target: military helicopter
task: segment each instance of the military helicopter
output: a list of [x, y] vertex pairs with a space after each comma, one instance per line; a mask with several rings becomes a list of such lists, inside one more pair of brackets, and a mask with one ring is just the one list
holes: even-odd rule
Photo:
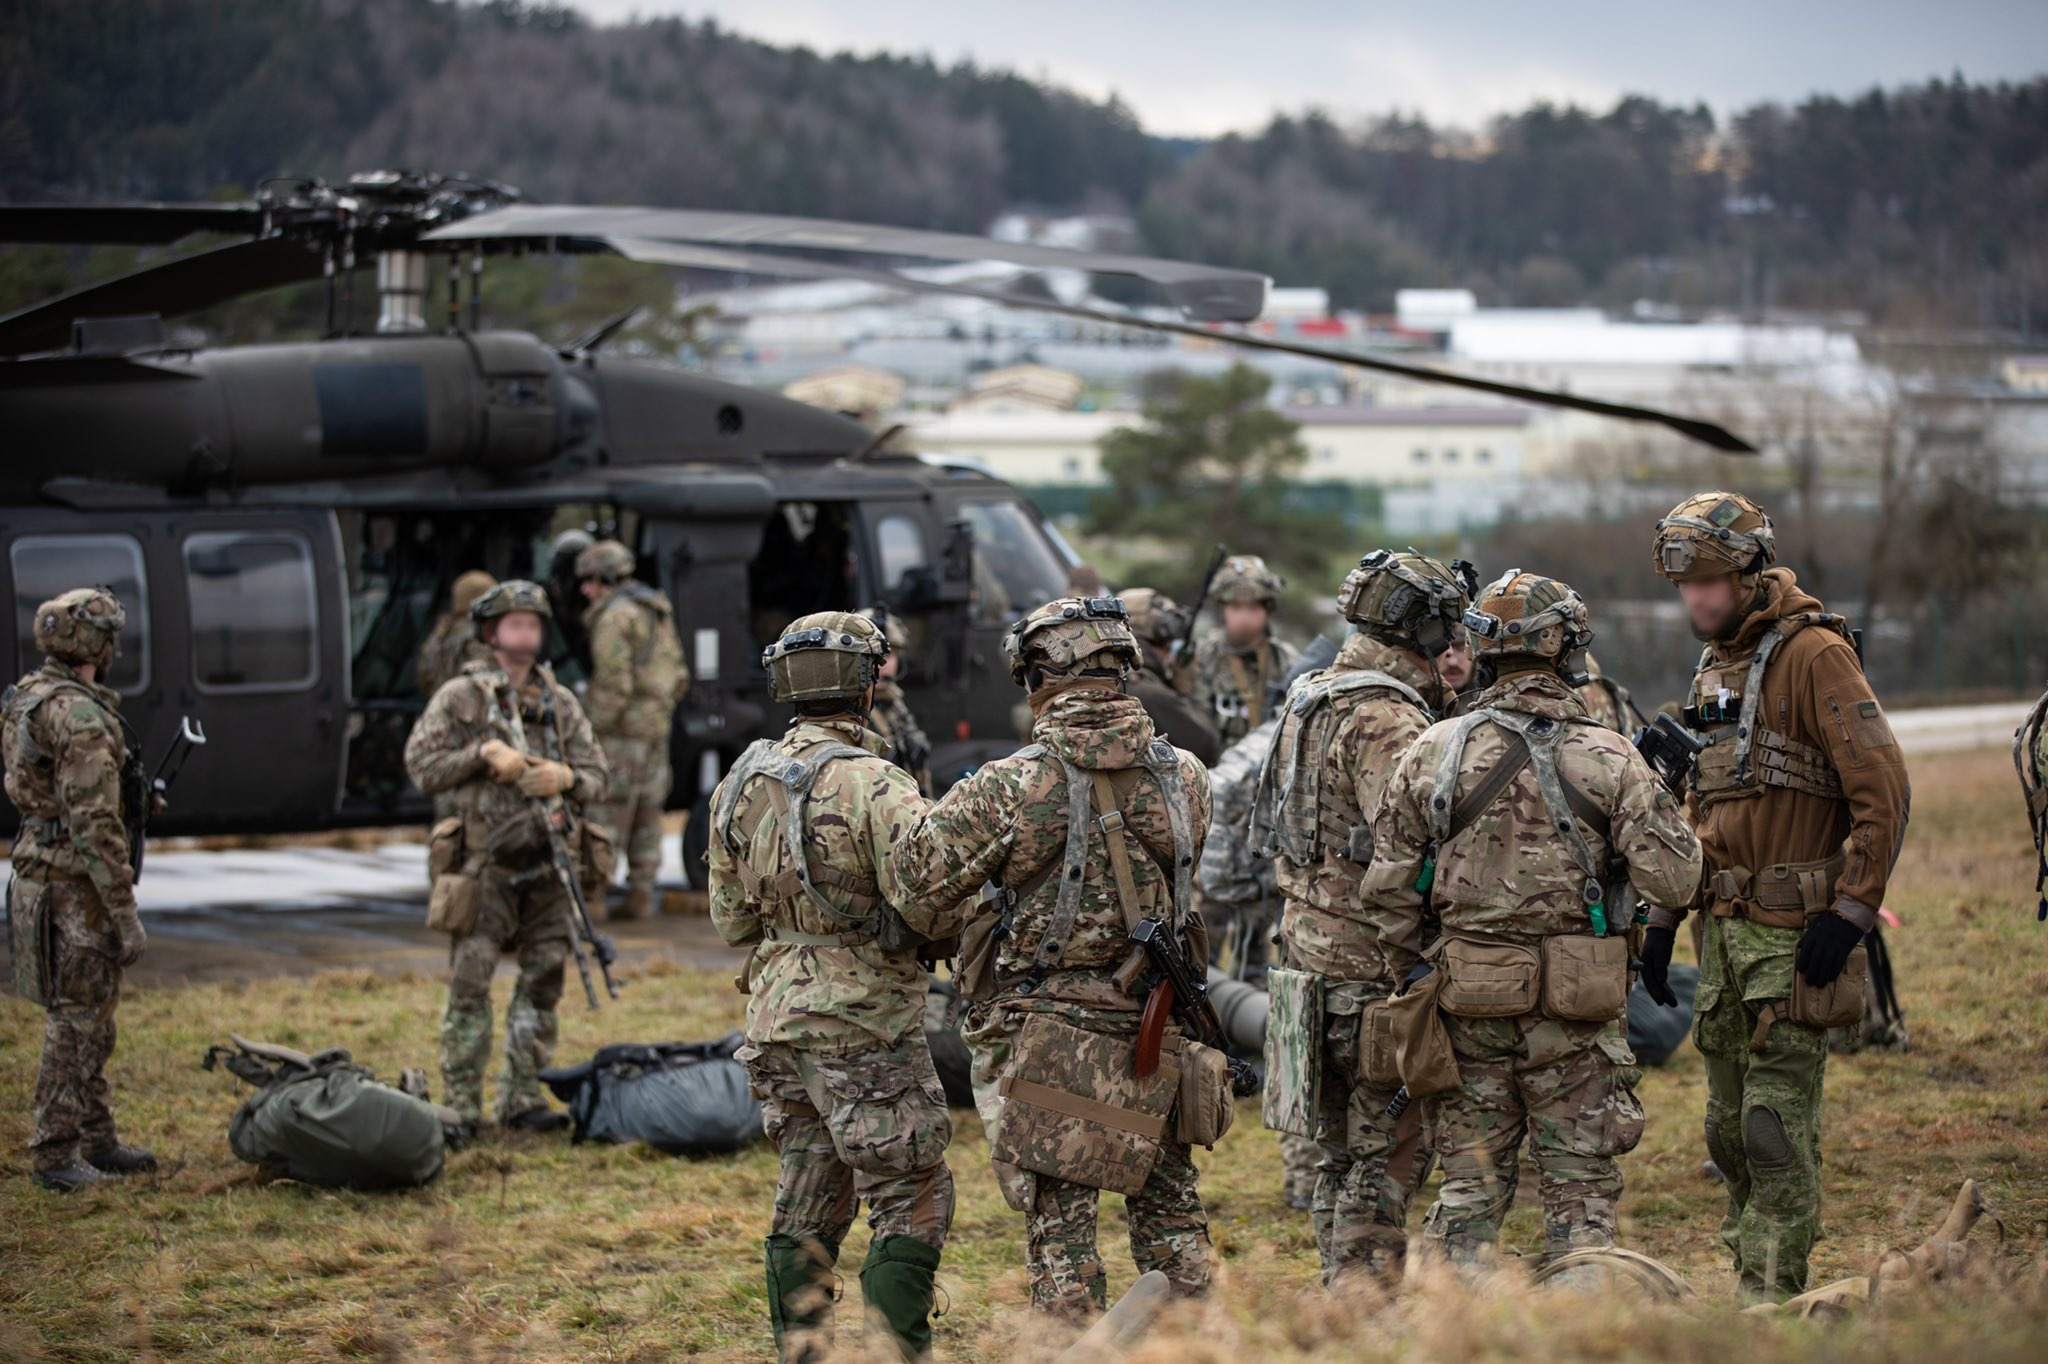
[[[190, 715], [213, 740], [156, 829], [170, 833], [290, 831], [422, 821], [429, 806], [402, 773], [404, 735], [423, 706], [410, 663], [456, 575], [469, 568], [552, 580], [561, 624], [556, 663], [574, 678], [576, 591], [548, 537], [562, 507], [578, 507], [637, 551], [641, 575], [671, 597], [695, 680], [674, 728], [675, 805], [702, 809], [720, 772], [749, 741], [778, 727], [758, 650], [794, 615], [886, 603], [909, 623], [905, 689], [934, 739], [933, 772], [952, 775], [1015, 747], [1000, 633], [1018, 611], [1061, 593], [1075, 555], [1021, 493], [972, 463], [886, 451], [877, 435], [848, 417], [695, 373], [599, 353], [613, 325], [564, 345], [480, 326], [486, 261], [509, 253], [610, 251], [637, 261], [725, 274], [857, 279], [1231, 341], [1667, 426], [1726, 451], [1750, 447], [1712, 423], [1216, 328], [1258, 317], [1270, 282], [1254, 272], [825, 220], [689, 210], [525, 204], [510, 186], [400, 170], [345, 181], [271, 180], [247, 203], [0, 206], [0, 241], [169, 245], [201, 232], [238, 238], [0, 317], [0, 413], [10, 458], [0, 462], [0, 569], [16, 607], [0, 624], [0, 647], [19, 672], [34, 664], [31, 619], [35, 604], [74, 584], [110, 583], [128, 606], [130, 625], [109, 679], [150, 754]], [[325, 281], [327, 336], [304, 343], [197, 349], [170, 343], [161, 319], [283, 284]], [[1173, 312], [1119, 314], [901, 272], [906, 262], [991, 261], [1136, 279]], [[357, 315], [356, 280], [372, 270], [375, 306]], [[429, 298], [433, 257], [446, 257], [444, 299]]]

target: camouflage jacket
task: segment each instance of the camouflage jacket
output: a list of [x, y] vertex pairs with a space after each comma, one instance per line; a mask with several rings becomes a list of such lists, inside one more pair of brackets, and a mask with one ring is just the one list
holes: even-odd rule
[[1241, 651], [1231, 648], [1219, 630], [1198, 642], [1194, 661], [1197, 698], [1216, 719], [1220, 742], [1226, 747], [1235, 743], [1264, 719], [1269, 708], [1268, 697], [1294, 665], [1298, 652], [1280, 641], [1268, 638], [1253, 649]]
[[903, 695], [901, 687], [893, 680], [877, 681], [869, 720], [870, 726], [888, 745], [887, 756], [916, 780], [920, 793], [929, 797], [932, 787], [928, 765], [931, 752], [931, 743], [918, 724]]
[[1625, 735], [1632, 735], [1634, 728], [1628, 708], [1628, 692], [1611, 678], [1595, 673], [1586, 684], [1576, 689], [1591, 719], [1606, 728]]
[[1213, 767], [1220, 757], [1221, 749], [1215, 720], [1211, 711], [1192, 696], [1179, 689], [1168, 673], [1161, 671], [1157, 652], [1146, 645], [1146, 665], [1133, 672], [1127, 685], [1128, 692], [1139, 701], [1153, 721], [1156, 731], [1193, 755], [1206, 766]]
[[667, 743], [675, 709], [687, 693], [691, 679], [667, 597], [643, 584], [629, 579], [590, 607], [585, 616], [592, 666], [587, 698], [590, 723], [599, 736], [638, 740], [660, 745]]
[[1250, 827], [1260, 771], [1279, 726], [1278, 719], [1264, 722], [1223, 753], [1209, 773], [1213, 820], [1199, 862], [1198, 885], [1209, 900], [1230, 904], [1256, 903], [1278, 894], [1273, 860], [1254, 853]]
[[109, 910], [133, 913], [134, 897], [128, 832], [123, 820], [122, 773], [130, 748], [118, 716], [118, 693], [83, 678], [72, 666], [50, 658], [11, 689], [0, 725], [0, 752], [4, 752], [6, 793], [24, 819], [12, 849], [12, 865], [18, 876], [90, 881]]
[[[831, 936], [845, 928], [801, 896], [772, 907], [748, 897], [739, 864], [765, 878], [785, 871], [786, 838], [765, 777], [754, 777], [734, 797], [726, 839], [714, 830], [709, 843], [710, 914], [723, 940], [735, 945], [757, 944], [748, 962], [747, 1037], [756, 1044], [777, 1042], [842, 1051], [893, 1045], [922, 1023], [929, 974], [914, 949], [887, 953], [872, 939], [838, 946], [774, 940], [768, 932]], [[881, 738], [853, 722], [797, 720], [775, 746], [793, 756], [821, 743], [840, 743], [864, 749], [873, 758], [838, 758], [821, 765], [810, 794], [803, 846], [814, 879], [827, 870], [871, 887], [917, 932], [929, 938], [946, 937], [959, 929], [957, 902], [928, 904], [916, 897], [906, 875], [901, 844], [928, 806], [907, 774], [881, 756]], [[824, 883], [819, 892], [846, 917], [857, 917], [848, 887]], [[722, 781], [710, 808], [719, 809], [728, 793]]]
[[[479, 752], [488, 739], [515, 743], [508, 724], [501, 718], [497, 699], [510, 685], [507, 675], [493, 665], [472, 663], [436, 693], [412, 731], [405, 749], [406, 772], [425, 795], [453, 794], [455, 810], [464, 821], [464, 843], [471, 860], [489, 856], [507, 865], [529, 865], [547, 856], [546, 827], [537, 802], [519, 793], [516, 783], [493, 782]], [[530, 754], [564, 762], [576, 773], [576, 784], [564, 797], [574, 811], [603, 802], [609, 780], [609, 767], [573, 692], [536, 667], [518, 692], [521, 720]]]
[[471, 663], [491, 664], [493, 660], [490, 650], [477, 635], [474, 623], [466, 612], [450, 611], [442, 616], [421, 646], [416, 663], [416, 679], [420, 695], [431, 699], [445, 683], [461, 673]]
[[[1362, 915], [1361, 885], [1363, 869], [1325, 836], [1308, 865], [1297, 865], [1284, 855], [1274, 859], [1276, 878], [1286, 900], [1281, 929], [1294, 966], [1346, 980], [1380, 981], [1386, 976], [1384, 960]], [[1398, 693], [1383, 687], [1361, 692], [1336, 722], [1325, 751], [1318, 792], [1319, 816], [1334, 815], [1333, 824], [1360, 824], [1379, 796], [1400, 757], [1436, 718]], [[1409, 685], [1426, 699], [1439, 698], [1441, 687], [1427, 665], [1360, 632], [1347, 640], [1332, 671], [1376, 670]], [[1282, 718], [1276, 751], [1286, 752], [1298, 720], [1291, 714]]]
[[[1611, 841], [1583, 821], [1578, 822], [1597, 862], [1621, 857], [1637, 895], [1651, 908], [1689, 905], [1698, 887], [1702, 855], [1683, 810], [1628, 741], [1588, 720], [1579, 696], [1554, 674], [1519, 672], [1499, 681], [1473, 701], [1470, 711], [1490, 708], [1548, 719], [1565, 727], [1556, 749], [1559, 773], [1608, 818]], [[1466, 827], [1435, 852], [1433, 900], [1445, 931], [1531, 940], [1548, 935], [1591, 932], [1582, 871], [1552, 827], [1531, 763]], [[1365, 924], [1377, 935], [1391, 975], [1404, 976], [1423, 950], [1424, 893], [1415, 888], [1432, 853], [1429, 814], [1438, 768], [1458, 721], [1446, 720], [1429, 727], [1402, 756], [1369, 813], [1375, 832], [1375, 854], [1362, 886]], [[1454, 791], [1443, 794], [1454, 803], [1502, 759], [1509, 738], [1499, 726], [1482, 722], [1470, 735]]]
[[[995, 958], [999, 1000], [1030, 969], [1053, 920], [1066, 845], [1069, 803], [1063, 759], [1085, 772], [1115, 773], [1140, 766], [1155, 736], [1151, 721], [1135, 698], [1105, 688], [1085, 686], [1057, 693], [1042, 707], [1033, 727], [1033, 749], [985, 764], [953, 787], [912, 831], [901, 852], [906, 878], [921, 901], [933, 905], [955, 904], [990, 882], [1019, 892]], [[1077, 919], [1044, 992], [1055, 995], [1072, 985], [1086, 998], [1110, 988], [1105, 978], [1129, 955], [1130, 945], [1107, 844], [1099, 844], [1100, 825], [1092, 822]], [[1150, 773], [1142, 773], [1119, 798], [1128, 834], [1135, 837], [1131, 867], [1142, 914], [1169, 913], [1174, 841], [1163, 787]], [[1193, 855], [1198, 856], [1211, 817], [1206, 770], [1185, 751], [1173, 750], [1187, 804]], [[997, 901], [982, 901], [974, 913], [1004, 913]]]

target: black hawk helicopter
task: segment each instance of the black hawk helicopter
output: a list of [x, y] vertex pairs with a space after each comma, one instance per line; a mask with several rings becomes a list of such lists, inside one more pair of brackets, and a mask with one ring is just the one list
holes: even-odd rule
[[[835, 221], [707, 211], [524, 204], [509, 186], [460, 177], [376, 171], [334, 186], [315, 180], [272, 180], [248, 203], [0, 206], [0, 242], [168, 245], [202, 232], [238, 238], [0, 317], [0, 567], [15, 607], [0, 624], [0, 659], [33, 666], [32, 609], [61, 588], [107, 582], [122, 596], [131, 622], [110, 677], [147, 751], [158, 751], [190, 714], [213, 740], [155, 829], [169, 833], [288, 831], [423, 821], [429, 803], [406, 783], [399, 754], [422, 706], [410, 660], [462, 570], [553, 580], [566, 626], [556, 661], [573, 678], [575, 594], [547, 538], [561, 508], [584, 508], [637, 551], [641, 575], [671, 597], [695, 680], [673, 731], [674, 804], [698, 809], [738, 750], [781, 724], [757, 662], [759, 648], [792, 616], [886, 602], [910, 624], [905, 689], [935, 741], [933, 772], [953, 775], [1015, 746], [999, 635], [1014, 614], [1061, 593], [1074, 555], [1020, 492], [970, 463], [893, 452], [851, 418], [696, 373], [599, 354], [609, 327], [566, 346], [479, 326], [485, 260], [505, 253], [609, 251], [645, 263], [748, 276], [850, 278], [1277, 350], [1669, 427], [1726, 452], [1751, 448], [1718, 425], [1220, 328], [1259, 317], [1270, 281], [1254, 272]], [[328, 335], [308, 343], [198, 349], [168, 344], [162, 319], [279, 285], [325, 280]], [[985, 261], [1135, 278], [1165, 300], [1178, 317], [1115, 313], [899, 273], [905, 263]], [[445, 257], [445, 299], [430, 298], [433, 257]], [[357, 318], [356, 278], [367, 269], [376, 285]]]

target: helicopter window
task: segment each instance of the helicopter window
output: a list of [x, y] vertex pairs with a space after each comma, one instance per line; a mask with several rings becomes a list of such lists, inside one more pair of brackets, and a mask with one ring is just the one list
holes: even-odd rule
[[1014, 502], [966, 502], [961, 509], [973, 532], [975, 551], [974, 562], [975, 616], [983, 624], [1004, 623], [1040, 604], [1059, 598], [1064, 593], [1068, 570], [1038, 524], [1021, 505]]
[[766, 522], [758, 552], [748, 568], [752, 634], [759, 643], [771, 642], [789, 621], [814, 612], [857, 610], [853, 576], [853, 543], [850, 511], [844, 503], [785, 502]]
[[197, 532], [184, 540], [195, 676], [202, 691], [276, 691], [308, 686], [317, 679], [315, 582], [311, 549], [303, 537], [288, 531]]
[[928, 562], [922, 526], [913, 516], [892, 514], [881, 518], [876, 525], [876, 540], [879, 562], [879, 575], [884, 593], [892, 593], [902, 586], [905, 576], [914, 570], [926, 567]]
[[149, 622], [146, 575], [140, 543], [130, 536], [118, 534], [21, 536], [11, 546], [10, 561], [16, 599], [18, 673], [28, 672], [38, 661], [32, 632], [35, 607], [76, 586], [110, 585], [123, 605], [128, 623], [118, 641], [117, 655], [104, 680], [118, 692], [131, 695], [142, 691], [149, 682]]

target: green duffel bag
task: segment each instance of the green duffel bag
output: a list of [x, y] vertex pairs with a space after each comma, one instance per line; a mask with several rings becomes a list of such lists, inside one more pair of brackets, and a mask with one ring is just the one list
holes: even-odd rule
[[218, 1063], [257, 1088], [230, 1121], [229, 1144], [237, 1156], [273, 1174], [321, 1187], [372, 1190], [419, 1187], [435, 1179], [444, 1165], [447, 1127], [457, 1116], [411, 1092], [377, 1082], [369, 1069], [354, 1063], [346, 1049], [334, 1048], [310, 1055], [290, 1048], [233, 1038], [234, 1047], [210, 1047], [202, 1064], [211, 1071]]

